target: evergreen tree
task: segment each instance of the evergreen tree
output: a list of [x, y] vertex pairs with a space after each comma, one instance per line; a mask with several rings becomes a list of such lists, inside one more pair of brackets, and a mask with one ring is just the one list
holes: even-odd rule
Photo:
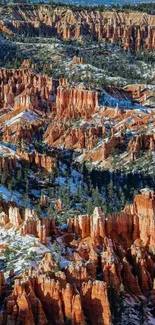
[[63, 188], [62, 193], [62, 199], [64, 206], [66, 210], [69, 209], [70, 200], [70, 196], [69, 192], [65, 189], [67, 188]]
[[4, 185], [6, 183], [7, 177], [6, 173], [4, 171], [2, 172], [1, 181], [2, 185]]
[[24, 208], [28, 208], [30, 205], [30, 199], [28, 193], [24, 193], [22, 196], [22, 205]]
[[101, 206], [102, 201], [99, 191], [98, 187], [96, 187], [96, 188], [92, 190], [92, 199], [94, 206]]
[[94, 208], [94, 206], [91, 199], [88, 199], [85, 204], [86, 212], [89, 216], [92, 215]]
[[79, 186], [78, 184], [77, 191], [77, 200], [79, 200], [79, 203], [81, 201], [83, 192], [82, 189], [81, 183]]
[[56, 218], [56, 212], [52, 203], [51, 202], [47, 212], [48, 218], [51, 219]]
[[144, 325], [145, 321], [145, 312], [143, 303], [141, 301], [141, 303], [139, 307], [139, 315], [140, 325]]
[[109, 289], [108, 294], [110, 306], [112, 316], [112, 320], [113, 324], [118, 325], [120, 325], [122, 320], [123, 304], [123, 292], [120, 292], [120, 296], [117, 292], [116, 289], [115, 289], [113, 284], [111, 284]]

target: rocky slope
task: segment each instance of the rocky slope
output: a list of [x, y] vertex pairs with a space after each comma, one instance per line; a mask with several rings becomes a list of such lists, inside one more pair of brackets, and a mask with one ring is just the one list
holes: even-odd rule
[[[139, 162], [141, 155], [145, 156], [147, 160], [151, 158], [151, 165], [153, 165], [155, 147], [154, 140], [154, 106], [152, 107], [150, 99], [153, 101], [154, 97], [154, 92], [153, 87], [146, 89], [144, 85], [130, 85], [123, 88], [110, 87], [106, 86], [103, 90], [95, 90], [84, 85], [70, 82], [64, 78], [59, 78], [59, 83], [46, 75], [37, 74], [32, 67], [25, 68], [25, 64], [30, 65], [30, 61], [27, 60], [20, 69], [12, 70], [1, 69], [0, 72], [1, 77], [0, 81], [1, 85], [0, 115], [1, 131], [3, 142], [13, 142], [16, 146], [16, 152], [12, 152], [13, 160], [18, 156], [26, 163], [27, 161], [29, 166], [34, 164], [44, 168], [50, 172], [55, 165], [54, 157], [47, 154], [39, 154], [36, 149], [28, 153], [26, 149], [27, 142], [29, 145], [34, 141], [43, 141], [51, 147], [67, 149], [73, 149], [79, 153], [78, 161], [90, 161], [101, 168], [116, 169], [122, 160], [124, 166], [128, 171], [131, 162], [135, 161]], [[15, 163], [2, 153], [2, 160], [1, 169], [11, 170], [16, 167]]]
[[[117, 214], [105, 216], [100, 208], [96, 207], [92, 216], [79, 216], [68, 220], [68, 228], [64, 233], [52, 223], [52, 228], [50, 229], [48, 220], [42, 219], [45, 223], [41, 226], [45, 236], [45, 238], [55, 232], [58, 244], [60, 245], [60, 251], [63, 250], [63, 258], [65, 264], [59, 262], [55, 254], [47, 253], [38, 265], [38, 271], [33, 268], [27, 271], [15, 280], [13, 292], [6, 297], [3, 310], [0, 315], [0, 324], [15, 324], [17, 320], [23, 324], [67, 324], [69, 320], [73, 325], [88, 324], [104, 324], [108, 325], [112, 324], [112, 312], [109, 302], [110, 297], [108, 294], [113, 286], [119, 296], [123, 285], [123, 296], [124, 302], [132, 297], [133, 302], [140, 304], [141, 299], [144, 299], [145, 312], [145, 316], [148, 320], [147, 324], [151, 324], [151, 315], [147, 306], [149, 300], [153, 307], [154, 302], [153, 294], [154, 272], [154, 240], [155, 194], [147, 189], [143, 189], [140, 194], [136, 196], [132, 205], [125, 207], [124, 211]], [[33, 233], [36, 237], [35, 227], [39, 227], [40, 222], [34, 212], [26, 211], [24, 219], [20, 216], [18, 208], [10, 208], [6, 222], [9, 222], [21, 232], [23, 237], [26, 233]], [[3, 296], [5, 285], [3, 272], [1, 272], [0, 282], [1, 296]], [[97, 280], [99, 273], [103, 280]], [[42, 241], [45, 245], [49, 245], [48, 241]], [[59, 270], [55, 267], [59, 265]], [[123, 318], [119, 320], [122, 322]]]
[[[0, 68], [0, 218], [0, 325], [59, 325], [63, 324], [82, 325], [153, 325], [155, 314], [154, 308], [155, 304], [155, 191], [145, 187], [149, 184], [154, 190], [155, 137], [154, 130], [155, 106], [155, 96], [154, 85], [135, 83], [120, 87], [108, 84], [104, 81], [98, 87], [94, 81], [90, 83], [91, 75], [89, 69], [94, 68], [97, 82], [99, 72], [97, 68], [85, 63], [89, 57], [88, 52], [97, 54], [97, 59], [105, 55], [108, 65], [109, 53], [113, 53], [117, 68], [117, 58], [120, 52], [132, 60], [136, 50], [150, 50], [146, 56], [152, 55], [155, 44], [154, 16], [145, 14], [76, 9], [60, 6], [20, 4], [0, 6], [0, 30], [3, 34], [2, 47], [7, 56], [6, 43], [16, 47], [25, 34], [27, 47], [31, 47], [34, 35], [38, 35], [39, 45], [44, 49], [45, 44], [53, 49], [53, 55], [58, 57], [57, 65], [64, 65], [66, 70], [60, 70], [57, 78], [53, 77], [54, 64], [46, 56], [46, 46], [43, 59], [38, 56], [36, 60], [29, 60], [26, 52], [22, 65], [15, 56], [14, 65], [21, 67], [12, 69]], [[79, 81], [75, 74], [82, 69], [86, 77], [85, 82]], [[84, 45], [82, 53], [74, 44], [76, 39]], [[65, 62], [60, 60], [59, 51], [64, 54]], [[106, 50], [106, 42], [112, 43]], [[120, 47], [131, 52], [125, 53]], [[42, 35], [50, 37], [45, 40]], [[134, 62], [139, 59], [135, 55]], [[93, 37], [96, 43], [91, 43]], [[66, 60], [68, 50], [70, 54]], [[39, 60], [43, 63], [42, 69]]]
[[155, 32], [154, 27], [155, 23], [154, 16], [133, 12], [129, 13], [119, 12], [118, 13], [105, 11], [105, 12], [72, 9], [68, 9], [65, 7], [54, 7], [46, 5], [23, 5], [12, 5], [7, 7], [1, 7], [0, 16], [1, 14], [0, 30], [5, 33], [10, 35], [21, 31], [28, 34], [32, 33], [37, 34], [42, 33], [48, 35], [56, 35], [64, 40], [77, 39], [83, 36], [91, 35], [99, 40], [107, 40], [113, 43], [117, 43], [121, 44], [125, 50], [134, 49], [138, 50], [142, 48], [151, 49], [155, 48]]

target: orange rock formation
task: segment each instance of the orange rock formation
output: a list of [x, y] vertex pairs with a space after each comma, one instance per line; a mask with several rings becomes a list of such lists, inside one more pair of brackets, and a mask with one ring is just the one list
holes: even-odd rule
[[[21, 279], [16, 280], [14, 289], [12, 294], [6, 298], [5, 307], [3, 312], [0, 316], [0, 323], [10, 324], [9, 322], [14, 321], [15, 317], [20, 321], [24, 321], [27, 314], [28, 323], [36, 324], [36, 319], [43, 325], [52, 318], [55, 324], [64, 324], [70, 320], [72, 324], [76, 325], [85, 324], [85, 316], [88, 321], [92, 320], [94, 325], [103, 324], [111, 325], [111, 314], [107, 292], [113, 285], [119, 295], [121, 285], [123, 285], [125, 292], [138, 297], [142, 295], [148, 297], [150, 292], [153, 302], [154, 292], [153, 286], [154, 276], [154, 238], [155, 194], [147, 189], [143, 189], [141, 193], [135, 197], [133, 204], [125, 207], [124, 211], [113, 215], [105, 216], [100, 208], [96, 207], [92, 216], [79, 216], [68, 220], [68, 230], [65, 234], [59, 230], [59, 234], [58, 243], [62, 242], [63, 252], [63, 257], [68, 258], [68, 253], [64, 248], [69, 246], [72, 251], [66, 266], [60, 266], [61, 262], [55, 260], [54, 254], [46, 253], [39, 265], [38, 270], [31, 269], [22, 275]], [[20, 218], [18, 208], [9, 208], [9, 218], [12, 224], [21, 227], [21, 234], [32, 234], [39, 238], [42, 243], [46, 245], [46, 238], [56, 232], [54, 221], [46, 218], [38, 218], [35, 211], [26, 210], [24, 217]], [[5, 285], [3, 272], [1, 273], [0, 280], [0, 294], [2, 295]], [[99, 271], [102, 275], [102, 280], [96, 280]], [[58, 265], [62, 269], [59, 271], [55, 270]], [[36, 315], [36, 305], [39, 309]]]
[[[28, 7], [24, 7], [20, 4], [20, 16], [17, 21], [17, 13], [19, 9], [15, 7], [11, 12], [12, 20], [8, 22], [7, 18], [3, 18], [0, 23], [0, 30], [8, 34], [17, 33], [22, 30], [27, 31], [28, 35], [33, 32], [36, 36], [40, 32], [48, 34], [54, 34], [63, 40], [78, 39], [80, 40], [83, 35], [91, 35], [97, 39], [105, 41], [107, 40], [116, 44], [122, 45], [125, 50], [135, 49], [140, 50], [141, 48], [152, 49], [155, 47], [155, 29], [154, 31], [155, 20], [154, 16], [136, 12], [127, 12], [129, 13], [121, 12], [106, 11], [88, 10], [77, 10], [60, 7], [54, 8], [51, 12], [51, 8], [47, 6], [43, 6], [37, 7], [32, 10]], [[6, 13], [10, 14], [8, 6], [5, 13], [5, 17], [7, 17]], [[27, 66], [27, 62], [25, 62], [23, 66]]]

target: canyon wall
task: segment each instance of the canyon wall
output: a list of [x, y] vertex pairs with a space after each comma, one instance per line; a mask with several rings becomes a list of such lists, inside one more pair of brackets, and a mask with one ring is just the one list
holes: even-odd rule
[[0, 30], [5, 33], [12, 35], [22, 31], [29, 36], [30, 32], [37, 36], [41, 33], [44, 35], [54, 35], [63, 40], [78, 39], [86, 35], [90, 35], [99, 40], [109, 41], [113, 43], [121, 45], [126, 50], [134, 49], [138, 50], [145, 48], [149, 50], [155, 48], [155, 20], [154, 16], [137, 12], [121, 12], [89, 10], [84, 9], [80, 10], [69, 9], [65, 7], [59, 7], [53, 8], [47, 5], [33, 6], [28, 5], [23, 7], [23, 5], [15, 5], [11, 13], [7, 12], [10, 18], [9, 21], [5, 17], [2, 12], [0, 24]]
[[[0, 108], [8, 109], [9, 105], [13, 105], [15, 109], [22, 109], [24, 106], [24, 109], [34, 109], [32, 110], [38, 109], [42, 110], [44, 106], [44, 100], [49, 100], [50, 105], [50, 97], [52, 93], [53, 89], [53, 85], [52, 78], [50, 78], [46, 75], [36, 74], [32, 69], [28, 68], [22, 68], [20, 69], [10, 69], [8, 70], [4, 69], [0, 69]], [[41, 101], [38, 99], [41, 95]], [[3, 121], [1, 118], [0, 120], [2, 123]]]
[[[60, 261], [55, 257], [55, 253], [49, 252], [44, 255], [38, 266], [37, 270], [31, 268], [23, 273], [15, 282], [14, 288], [11, 294], [6, 298], [4, 310], [0, 314], [0, 324], [14, 324], [15, 319], [19, 321], [28, 322], [25, 324], [43, 325], [47, 324], [48, 320], [53, 319], [53, 325], [65, 324], [70, 320], [71, 324], [77, 325], [86, 324], [86, 319], [96, 325], [102, 324], [111, 325], [112, 321], [108, 295], [113, 286], [119, 296], [122, 284], [126, 294], [138, 297], [142, 295], [148, 298], [151, 291], [153, 300], [154, 265], [155, 225], [155, 194], [151, 191], [147, 189], [143, 189], [140, 194], [135, 196], [133, 204], [127, 205], [123, 211], [110, 215], [105, 215], [99, 207], [95, 208], [92, 216], [85, 215], [77, 216], [68, 220], [68, 230], [64, 231], [56, 227], [54, 219], [38, 218], [36, 211], [26, 209], [24, 216], [21, 217], [18, 207], [10, 207], [9, 212], [9, 220], [14, 227], [17, 226], [22, 235], [30, 234], [38, 238], [43, 244], [47, 244], [46, 238], [55, 233], [58, 242], [63, 249], [63, 253], [60, 257]], [[4, 277], [3, 272], [0, 277], [0, 295], [5, 287]], [[68, 264], [61, 265], [63, 258]], [[103, 277], [99, 280], [96, 279], [99, 275]], [[67, 260], [68, 256], [68, 246], [69, 248], [69, 260]]]
[[[13, 292], [6, 300], [5, 305], [5, 309], [0, 319], [0, 324], [3, 324], [4, 321], [6, 325], [10, 324], [14, 325], [16, 321], [29, 325], [29, 324], [36, 325], [36, 324], [45, 325], [52, 319], [52, 324], [63, 325], [68, 321], [74, 325], [85, 325], [85, 319], [83, 310], [89, 315], [89, 319], [93, 318], [93, 324], [96, 325], [102, 324], [107, 325], [111, 325], [111, 316], [107, 294], [107, 288], [105, 283], [98, 281], [83, 283], [80, 292], [73, 286], [67, 283], [62, 286], [59, 280], [50, 279], [45, 275], [34, 274], [32, 277], [23, 276], [23, 280], [16, 280], [15, 283]], [[95, 313], [92, 312], [95, 307]]]
[[104, 127], [102, 127], [102, 125], [95, 126], [90, 126], [89, 128], [86, 126], [74, 128], [69, 128], [69, 126], [65, 123], [60, 125], [58, 121], [58, 123], [54, 122], [51, 123], [50, 123], [44, 135], [45, 140], [47, 141], [50, 146], [54, 146], [55, 147], [59, 145], [63, 146], [65, 148], [75, 148], [91, 150], [96, 144], [100, 137], [101, 137], [105, 134], [104, 131]]
[[[102, 249], [101, 258], [103, 276], [103, 280], [108, 284], [109, 288], [112, 282], [117, 291], [122, 283], [127, 291], [134, 294], [139, 295], [142, 293], [148, 295], [152, 285], [154, 276], [154, 269], [153, 271], [154, 260], [151, 255], [154, 254], [155, 228], [155, 197], [154, 193], [146, 189], [143, 189], [140, 195], [136, 196], [132, 205], [125, 207], [124, 211], [111, 215], [105, 216], [100, 208], [95, 208], [94, 212], [92, 216], [80, 216], [68, 220], [68, 233], [75, 233], [75, 238], [81, 238], [83, 245], [78, 245], [78, 255], [87, 260], [90, 258], [96, 263], [96, 259], [94, 259], [96, 248]], [[95, 246], [92, 248], [90, 243], [92, 239]]]
[[124, 211], [120, 212], [116, 214], [105, 216], [100, 208], [95, 208], [94, 212], [92, 216], [79, 216], [68, 220], [68, 233], [74, 233], [82, 238], [90, 237], [95, 239], [99, 238], [103, 241], [105, 236], [112, 236], [113, 232], [124, 237], [127, 245], [130, 240], [140, 239], [143, 243], [144, 246], [148, 245], [152, 250], [154, 246], [154, 233], [155, 211], [155, 196], [153, 192], [149, 189], [141, 190], [141, 194], [135, 196], [134, 203], [131, 205], [125, 207]]
[[84, 89], [80, 88], [76, 88], [66, 87], [60, 85], [57, 89], [56, 106], [56, 114], [58, 118], [63, 120], [67, 118], [72, 119], [78, 118], [82, 118], [89, 119], [92, 113], [93, 114], [97, 110], [98, 104], [98, 93], [95, 91], [91, 91]]
[[130, 151], [130, 156], [132, 161], [133, 161], [139, 158], [140, 156], [141, 151], [147, 150], [151, 152], [155, 150], [155, 138], [154, 134], [147, 134], [149, 135], [143, 134], [139, 134], [141, 135], [137, 135], [135, 139], [131, 139], [128, 145], [128, 147]]
[[17, 150], [16, 152], [18, 155], [22, 160], [23, 167], [25, 165], [27, 165], [29, 167], [34, 165], [39, 168], [42, 168], [48, 172], [52, 172], [52, 171], [56, 166], [56, 162], [55, 158], [52, 157], [45, 154], [41, 154], [36, 151], [30, 152], [30, 153], [22, 151], [18, 149]]

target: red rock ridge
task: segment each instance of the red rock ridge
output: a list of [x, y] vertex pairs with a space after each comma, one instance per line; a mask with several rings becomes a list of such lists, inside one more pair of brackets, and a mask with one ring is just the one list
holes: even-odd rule
[[135, 49], [140, 50], [141, 48], [152, 49], [155, 47], [155, 29], [154, 31], [155, 20], [154, 16], [137, 12], [127, 12], [99, 11], [93, 10], [89, 11], [85, 10], [77, 10], [57, 7], [51, 11], [49, 7], [43, 5], [36, 9], [24, 8], [20, 5], [20, 18], [17, 20], [16, 16], [19, 8], [15, 8], [12, 12], [13, 19], [8, 23], [7, 19], [1, 20], [0, 26], [0, 30], [9, 34], [15, 34], [22, 30], [36, 34], [40, 31], [45, 32], [48, 34], [54, 34], [63, 40], [78, 39], [80, 40], [84, 35], [91, 35], [99, 40], [109, 41], [116, 44], [122, 45], [125, 50]]
[[97, 110], [98, 104], [98, 93], [94, 91], [91, 91], [80, 88], [72, 88], [60, 86], [57, 88], [56, 107], [56, 115], [59, 119], [63, 120], [65, 119], [72, 118], [74, 119], [78, 117], [81, 118], [89, 119], [92, 113], [93, 113]]

